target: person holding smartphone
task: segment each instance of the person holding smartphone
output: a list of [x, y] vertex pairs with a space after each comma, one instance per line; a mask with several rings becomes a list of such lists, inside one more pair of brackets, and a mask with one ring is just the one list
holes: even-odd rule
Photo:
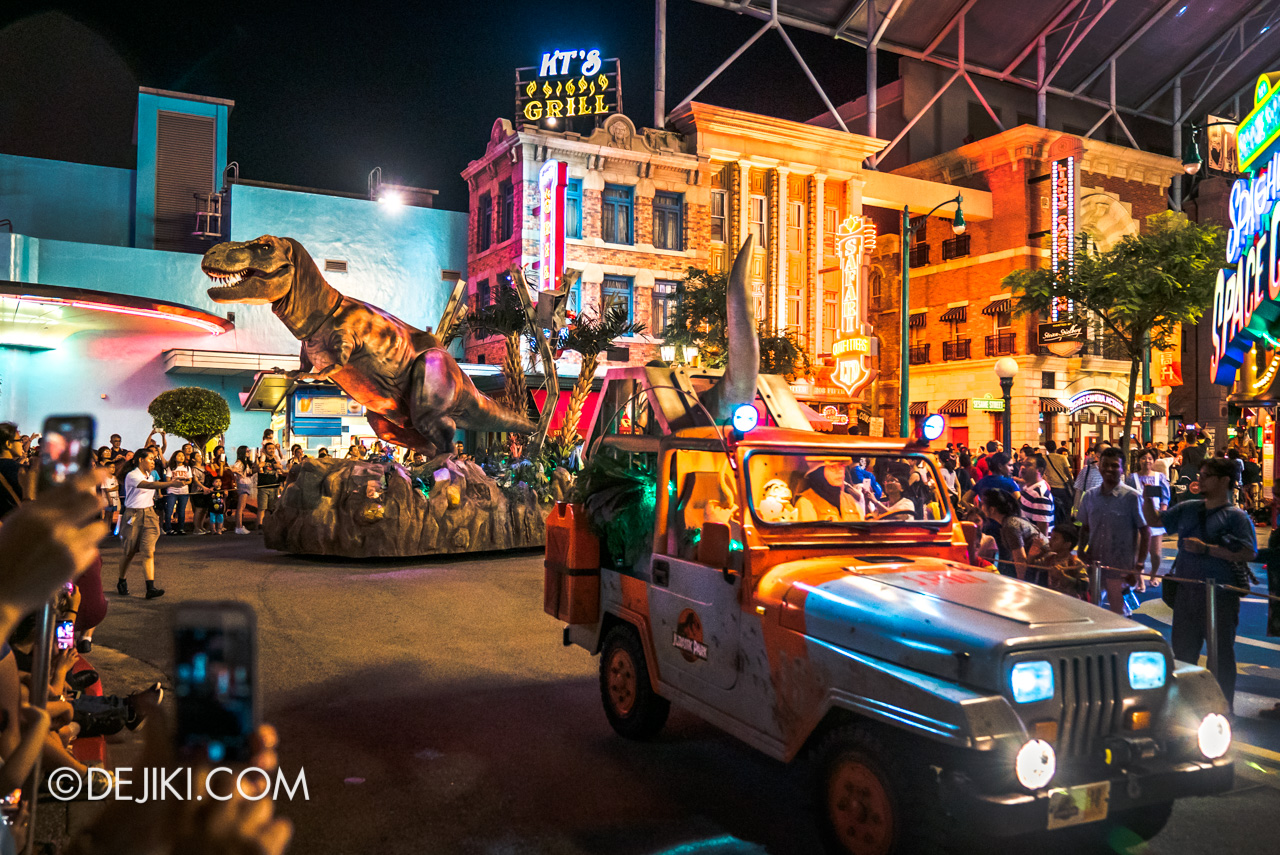
[[123, 553], [119, 569], [117, 592], [124, 597], [129, 595], [126, 575], [132, 560], [140, 555], [143, 561], [147, 600], [164, 595], [164, 590], [155, 586], [155, 567], [154, 552], [160, 533], [160, 520], [155, 510], [153, 497], [161, 490], [180, 485], [179, 481], [155, 481], [150, 478], [155, 468], [155, 451], [146, 447], [138, 451], [131, 462], [132, 468], [125, 474], [124, 485], [125, 494], [122, 527]]

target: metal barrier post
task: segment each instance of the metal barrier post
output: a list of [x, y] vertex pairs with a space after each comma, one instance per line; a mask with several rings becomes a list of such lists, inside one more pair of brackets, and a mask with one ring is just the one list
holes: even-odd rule
[[1218, 673], [1218, 662], [1219, 654], [1217, 634], [1216, 595], [1216, 584], [1206, 579], [1205, 586], [1205, 600], [1206, 612], [1205, 625], [1206, 647], [1206, 662], [1208, 670], [1216, 677]]
[[1100, 606], [1102, 586], [1101, 579], [1101, 569], [1099, 563], [1095, 561], [1090, 563], [1089, 568], [1089, 594], [1091, 603], [1096, 606]]

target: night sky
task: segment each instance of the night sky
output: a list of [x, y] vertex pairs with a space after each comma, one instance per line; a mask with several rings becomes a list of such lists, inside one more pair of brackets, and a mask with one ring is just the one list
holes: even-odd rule
[[[621, 60], [624, 111], [640, 126], [652, 125], [654, 5], [648, 0], [601, 2], [428, 2], [390, 4], [96, 3], [8, 6], [0, 15], [0, 152], [133, 168], [132, 135], [138, 85], [232, 99], [228, 151], [246, 179], [363, 193], [370, 169], [381, 165], [384, 181], [438, 189], [441, 208], [466, 209], [465, 186], [458, 173], [481, 154], [494, 118], [514, 116], [514, 68], [536, 64], [544, 49], [594, 47]], [[801, 121], [825, 108], [777, 33], [767, 34], [697, 100]], [[668, 111], [762, 24], [759, 20], [683, 0], [668, 0]], [[855, 46], [802, 31], [788, 31], [836, 105], [865, 93], [865, 54]], [[896, 62], [882, 53], [880, 82], [893, 80]]]

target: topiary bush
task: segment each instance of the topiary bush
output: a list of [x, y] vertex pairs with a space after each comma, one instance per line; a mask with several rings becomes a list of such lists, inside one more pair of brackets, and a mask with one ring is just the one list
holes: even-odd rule
[[230, 410], [227, 401], [217, 393], [201, 387], [180, 387], [160, 394], [148, 405], [148, 413], [152, 416], [155, 427], [167, 433], [182, 437], [203, 451], [210, 439], [227, 430], [230, 424]]

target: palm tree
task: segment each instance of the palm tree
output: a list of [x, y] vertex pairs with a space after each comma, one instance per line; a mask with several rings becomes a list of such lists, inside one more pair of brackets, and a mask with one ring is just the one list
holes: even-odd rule
[[499, 281], [498, 290], [494, 302], [487, 306], [478, 306], [466, 321], [469, 331], [476, 337], [483, 338], [493, 335], [501, 335], [505, 338], [506, 350], [502, 369], [506, 383], [505, 389], [507, 405], [513, 412], [524, 414], [527, 410], [527, 393], [520, 341], [528, 322], [526, 311], [518, 294], [508, 278], [503, 277]]
[[644, 330], [644, 324], [629, 322], [625, 306], [614, 305], [593, 317], [584, 313], [574, 318], [563, 334], [560, 343], [561, 350], [569, 350], [579, 353], [582, 358], [579, 375], [570, 398], [563, 428], [564, 435], [577, 434], [577, 428], [584, 404], [590, 392], [600, 354], [607, 350], [618, 337], [639, 334]]

